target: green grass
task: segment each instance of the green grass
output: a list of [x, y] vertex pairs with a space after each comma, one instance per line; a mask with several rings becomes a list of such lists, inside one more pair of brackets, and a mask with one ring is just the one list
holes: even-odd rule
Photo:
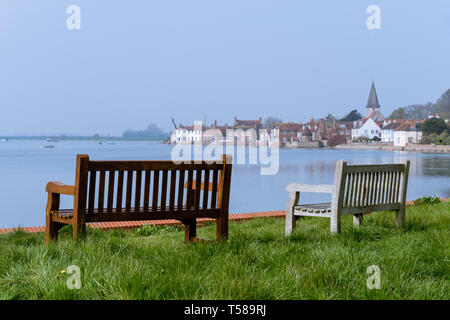
[[[406, 226], [401, 230], [395, 229], [395, 213], [376, 213], [366, 216], [362, 228], [353, 229], [351, 217], [343, 217], [343, 232], [336, 236], [329, 235], [329, 219], [303, 218], [298, 221], [296, 230], [291, 237], [284, 237], [284, 219], [257, 219], [247, 222], [230, 224], [230, 243], [183, 245], [184, 233], [176, 228], [160, 228], [146, 232], [88, 230], [87, 238], [75, 242], [71, 240], [70, 228], [62, 229], [59, 243], [44, 246], [44, 234], [28, 234], [20, 231], [0, 236], [0, 299], [450, 299], [450, 203], [408, 207]], [[82, 289], [72, 291], [66, 287], [67, 274], [60, 273], [70, 265], [80, 266]], [[378, 265], [381, 270], [381, 288], [369, 290], [366, 285], [369, 265]], [[199, 237], [214, 238], [215, 226], [211, 225], [198, 229]]]

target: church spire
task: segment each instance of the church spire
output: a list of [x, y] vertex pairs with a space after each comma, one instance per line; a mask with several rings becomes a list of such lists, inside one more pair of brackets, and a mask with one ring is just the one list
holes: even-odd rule
[[380, 109], [380, 105], [378, 100], [376, 91], [375, 86], [373, 80], [368, 100], [366, 108], [371, 108], [372, 110], [376, 109]]

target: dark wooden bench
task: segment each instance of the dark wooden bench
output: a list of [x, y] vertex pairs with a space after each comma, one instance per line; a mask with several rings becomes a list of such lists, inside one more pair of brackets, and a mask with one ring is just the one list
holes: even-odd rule
[[[205, 162], [176, 164], [171, 161], [90, 161], [88, 155], [77, 155], [76, 164], [75, 185], [65, 185], [59, 182], [49, 182], [46, 187], [48, 194], [48, 200], [46, 210], [46, 243], [51, 240], [57, 240], [58, 230], [65, 225], [73, 225], [73, 238], [76, 239], [80, 233], [84, 234], [86, 230], [86, 223], [95, 222], [132, 221], [174, 219], [182, 222], [185, 229], [185, 242], [202, 241], [196, 237], [196, 218], [211, 218], [216, 219], [217, 229], [216, 235], [219, 242], [228, 238], [228, 215], [232, 162], [231, 156], [222, 156], [222, 160], [211, 164]], [[60, 194], [74, 196], [74, 202], [73, 209], [60, 209]]]

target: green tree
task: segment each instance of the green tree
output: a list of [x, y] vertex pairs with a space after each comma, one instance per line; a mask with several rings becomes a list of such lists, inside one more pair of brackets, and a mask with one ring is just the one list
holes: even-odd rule
[[390, 114], [388, 118], [391, 119], [407, 119], [408, 117], [407, 112], [406, 114], [405, 108], [397, 108]]
[[445, 121], [439, 118], [430, 118], [425, 121], [422, 125], [422, 129], [423, 135], [427, 136], [430, 134], [434, 133], [438, 135], [442, 133], [447, 130], [448, 132], [448, 126]]
[[324, 119], [326, 123], [331, 124], [333, 124], [336, 119], [332, 114], [328, 114], [325, 118], [326, 119]]
[[355, 121], [361, 119], [362, 117], [360, 113], [355, 109], [350, 112], [344, 118], [340, 119], [340, 121], [349, 122]]

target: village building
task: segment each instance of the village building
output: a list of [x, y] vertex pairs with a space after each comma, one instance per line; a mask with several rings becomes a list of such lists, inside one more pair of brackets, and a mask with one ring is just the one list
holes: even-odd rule
[[[188, 144], [195, 143], [208, 143], [215, 142], [219, 135], [223, 136], [220, 141], [225, 142], [232, 142], [236, 144], [242, 144], [257, 143], [259, 139], [259, 130], [263, 128], [262, 124], [262, 120], [261, 116], [258, 120], [238, 120], [235, 116], [235, 121], [233, 126], [229, 126], [226, 124], [223, 126], [218, 126], [216, 121], [209, 126], [203, 125], [202, 121], [197, 121], [191, 126], [185, 126], [180, 123], [180, 126], [173, 131], [169, 139], [170, 144], [186, 143]], [[232, 129], [233, 136], [227, 137], [227, 129]], [[254, 129], [253, 132], [247, 130], [249, 129]]]
[[394, 130], [400, 126], [401, 126], [403, 122], [392, 122], [385, 125], [381, 128], [381, 141], [384, 142], [389, 143], [393, 143], [394, 141]]
[[352, 140], [355, 140], [363, 137], [365, 138], [372, 139], [375, 137], [377, 137], [381, 139], [381, 123], [379, 123], [375, 122], [372, 118], [369, 118], [364, 121], [355, 121], [354, 128], [353, 130], [352, 128]]
[[289, 123], [280, 123], [277, 127], [279, 131], [279, 140], [280, 146], [285, 146], [287, 142], [288, 143], [296, 142], [301, 141], [302, 131], [303, 133], [303, 125], [298, 123], [287, 122]]
[[375, 122], [379, 122], [379, 121], [383, 122], [385, 119], [383, 115], [380, 111], [381, 107], [379, 103], [375, 86], [374, 82], [372, 82], [371, 90], [370, 91], [368, 101], [366, 107], [366, 118], [372, 118]]
[[422, 138], [421, 123], [414, 121], [407, 121], [395, 129], [394, 130], [394, 146], [406, 146], [407, 144], [414, 143], [414, 144], [419, 143]]
[[372, 139], [376, 137], [381, 139], [381, 131], [382, 123], [386, 120], [381, 112], [381, 106], [380, 106], [374, 82], [372, 82], [368, 100], [366, 107], [366, 117], [356, 121], [354, 123], [351, 136], [353, 141], [363, 137], [365, 138]]

